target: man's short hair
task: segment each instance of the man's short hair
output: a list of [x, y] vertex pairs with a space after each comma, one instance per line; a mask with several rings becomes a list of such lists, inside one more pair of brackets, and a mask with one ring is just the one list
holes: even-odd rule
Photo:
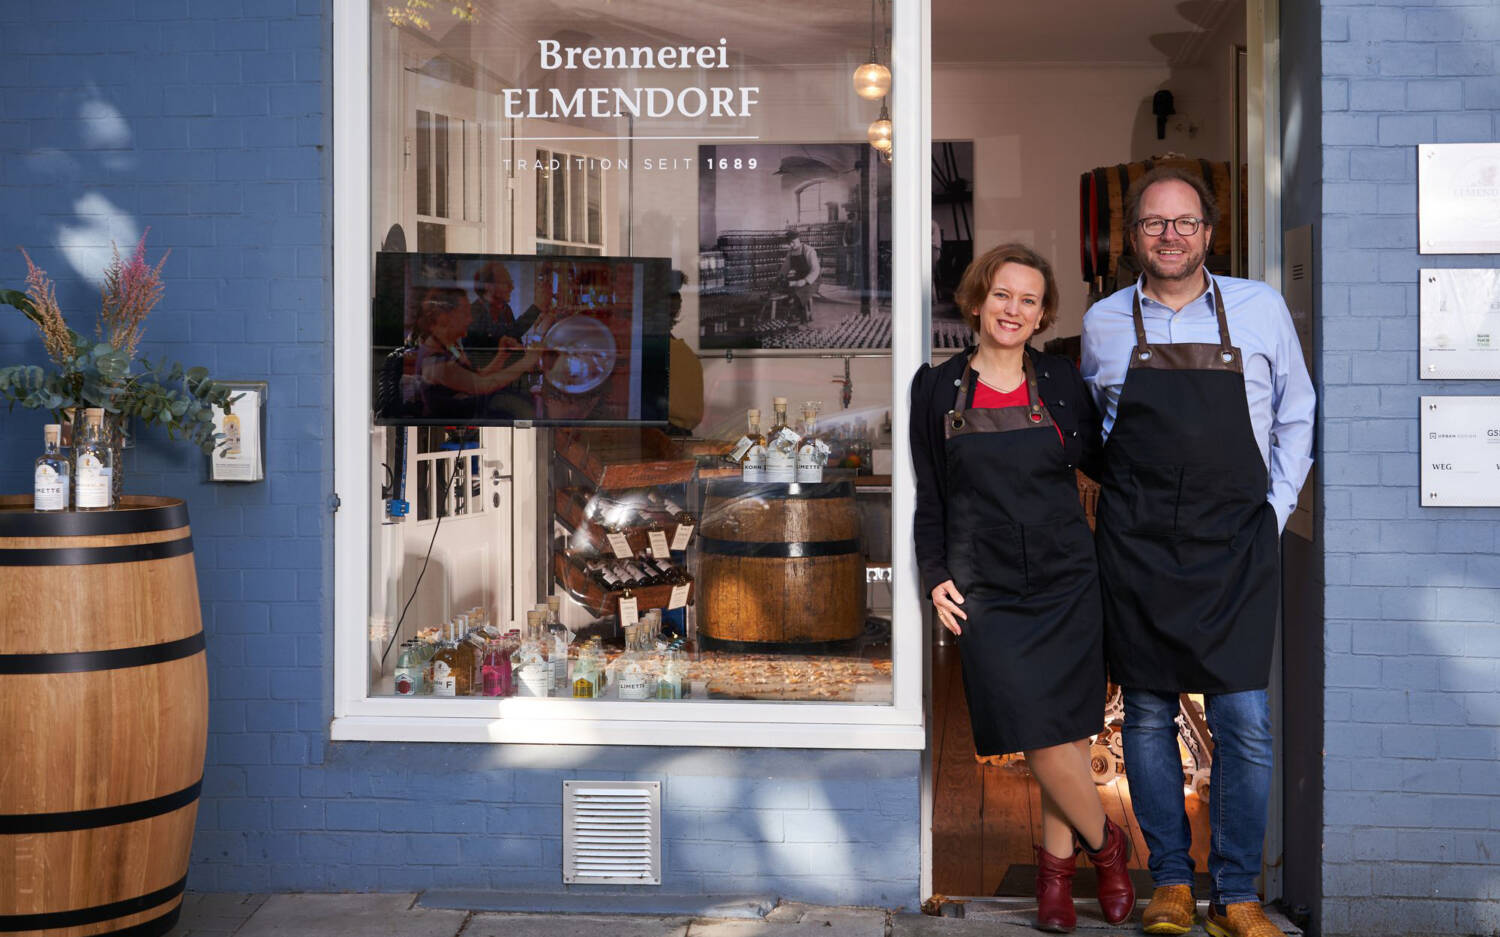
[[476, 286], [480, 288], [487, 285], [496, 284], [513, 289], [514, 283], [511, 275], [507, 268], [500, 262], [491, 262], [482, 266], [474, 278]]
[[783, 233], [783, 240], [790, 241], [800, 238], [799, 232], [792, 228], [787, 228]]
[[1204, 223], [1216, 227], [1220, 219], [1218, 207], [1212, 191], [1201, 176], [1176, 167], [1162, 166], [1151, 169], [1129, 186], [1125, 198], [1125, 228], [1128, 233], [1133, 233], [1140, 218], [1140, 204], [1146, 189], [1157, 183], [1172, 180], [1180, 181], [1190, 186], [1198, 195], [1201, 207], [1201, 216]]
[[1036, 329], [1037, 334], [1046, 331], [1055, 321], [1059, 300], [1058, 289], [1051, 265], [1039, 254], [1028, 246], [1017, 243], [1006, 243], [993, 248], [970, 263], [963, 275], [954, 295], [963, 319], [973, 332], [979, 329], [978, 311], [988, 296], [996, 273], [1008, 262], [1033, 268], [1042, 274], [1044, 281], [1044, 294], [1042, 298], [1042, 313]]

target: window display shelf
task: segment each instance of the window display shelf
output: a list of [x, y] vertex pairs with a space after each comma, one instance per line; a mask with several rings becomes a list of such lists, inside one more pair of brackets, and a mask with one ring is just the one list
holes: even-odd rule
[[680, 449], [669, 436], [656, 429], [631, 429], [617, 430], [591, 429], [586, 432], [569, 429], [555, 430], [554, 444], [557, 455], [580, 473], [597, 489], [612, 490], [684, 484], [692, 478], [696, 463], [692, 458], [684, 458]]
[[601, 616], [619, 614], [619, 601], [628, 595], [636, 598], [639, 611], [655, 608], [671, 608], [674, 590], [686, 589], [682, 604], [693, 605], [696, 584], [690, 580], [680, 585], [666, 584], [607, 591], [591, 579], [575, 557], [559, 552], [553, 557], [553, 569], [556, 580], [573, 599], [595, 614]]

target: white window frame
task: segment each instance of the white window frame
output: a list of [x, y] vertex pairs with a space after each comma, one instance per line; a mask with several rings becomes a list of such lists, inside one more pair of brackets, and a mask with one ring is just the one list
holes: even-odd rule
[[[371, 697], [367, 695], [370, 570], [370, 332], [368, 292], [372, 276], [371, 228], [370, 11], [366, 0], [333, 0], [333, 91], [334, 485], [343, 507], [334, 514], [333, 677], [332, 740], [359, 740], [921, 750], [926, 745], [922, 702], [925, 632], [912, 537], [914, 482], [905, 432], [893, 433], [892, 557], [895, 574], [892, 589], [893, 700], [891, 704], [674, 701], [670, 703], [508, 699], [433, 700]], [[905, 427], [909, 410], [905, 381], [927, 357], [930, 319], [926, 233], [930, 225], [930, 126], [920, 102], [931, 60], [922, 32], [928, 0], [895, 0], [892, 117], [896, 128], [893, 186], [893, 307], [909, 311], [892, 322], [893, 425]]]

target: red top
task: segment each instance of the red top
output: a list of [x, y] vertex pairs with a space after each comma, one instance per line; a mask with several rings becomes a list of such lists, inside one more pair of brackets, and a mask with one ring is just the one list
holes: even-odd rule
[[[1002, 392], [977, 379], [973, 400], [973, 408], [1028, 407], [1030, 402], [1025, 381], [1009, 392]], [[1063, 441], [1061, 429], [1054, 423], [1061, 444]]]

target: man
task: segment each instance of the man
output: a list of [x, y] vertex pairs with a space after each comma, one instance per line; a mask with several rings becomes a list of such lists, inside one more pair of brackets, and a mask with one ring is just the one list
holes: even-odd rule
[[821, 274], [821, 266], [816, 250], [802, 242], [799, 234], [794, 228], [788, 228], [783, 235], [787, 241], [787, 251], [779, 275], [797, 300], [801, 320], [808, 323], [811, 319], [811, 301], [817, 290], [817, 284]]
[[493, 357], [499, 347], [514, 347], [537, 319], [538, 311], [534, 305], [518, 320], [515, 316], [509, 301], [515, 288], [513, 278], [505, 266], [498, 262], [490, 262], [481, 267], [474, 277], [474, 288], [477, 298], [471, 305], [473, 320], [464, 338], [464, 345], [477, 365], [482, 367]]
[[1279, 601], [1279, 537], [1311, 465], [1314, 395], [1288, 309], [1276, 290], [1260, 282], [1208, 275], [1204, 263], [1218, 214], [1212, 195], [1200, 179], [1171, 168], [1157, 168], [1130, 186], [1124, 214], [1132, 248], [1144, 271], [1140, 281], [1094, 305], [1084, 317], [1081, 370], [1101, 410], [1107, 445], [1096, 531], [1110, 677], [1125, 689], [1124, 749], [1134, 808], [1146, 840], [1155, 891], [1142, 919], [1147, 934], [1183, 934], [1194, 926], [1193, 865], [1174, 718], [1181, 692], [1202, 692], [1215, 745], [1210, 795], [1212, 893], [1207, 929], [1217, 937], [1276, 937], [1281, 932], [1265, 918], [1257, 894], [1271, 773], [1271, 741], [1266, 694]]

